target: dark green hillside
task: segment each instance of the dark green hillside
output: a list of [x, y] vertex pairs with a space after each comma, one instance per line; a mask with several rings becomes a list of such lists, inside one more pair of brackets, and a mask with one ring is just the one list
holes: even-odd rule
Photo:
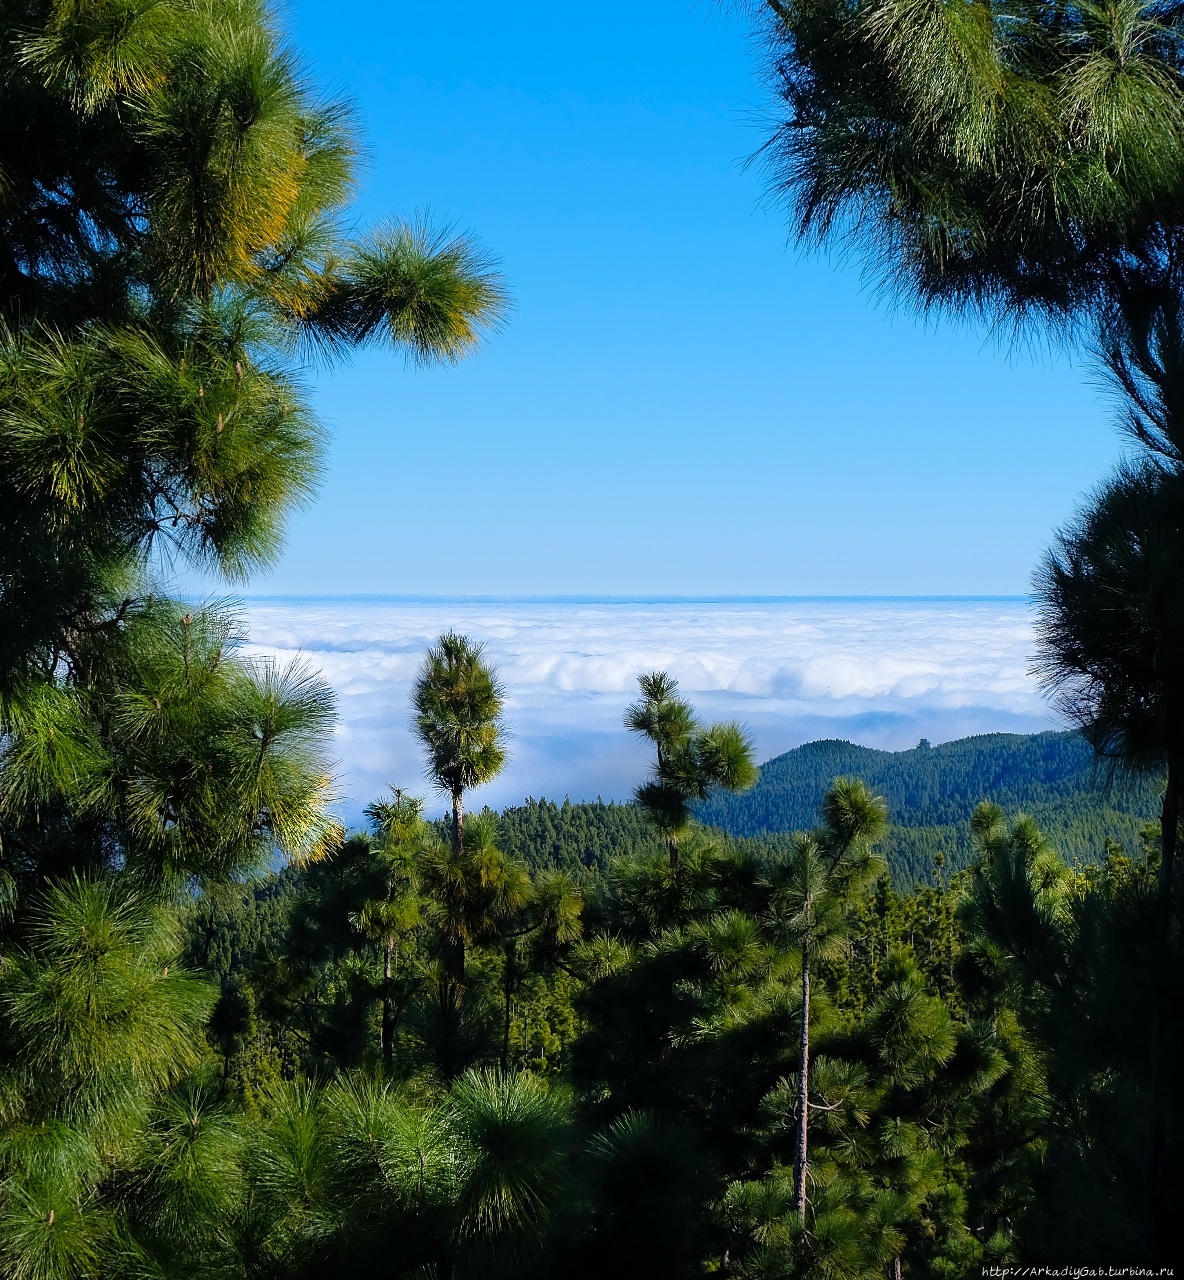
[[635, 805], [597, 802], [573, 804], [567, 799], [560, 806], [551, 801], [527, 799], [523, 805], [509, 807], [500, 812], [500, 843], [505, 853], [524, 861], [533, 868], [558, 867], [582, 878], [588, 872], [603, 873], [611, 859], [657, 842], [641, 811]]
[[298, 866], [290, 866], [250, 882], [225, 885], [208, 894], [196, 905], [187, 922], [188, 958], [195, 966], [224, 980], [247, 969], [258, 954], [278, 948], [287, 929], [292, 908], [301, 890], [302, 872]]
[[[1023, 812], [1035, 817], [1067, 860], [1096, 861], [1104, 852], [1107, 839], [1120, 841], [1131, 852], [1140, 847], [1139, 829], [1158, 814], [1159, 784], [1156, 779], [1119, 779], [1110, 783], [1097, 768], [1088, 745], [1076, 734], [1049, 732], [1033, 735], [991, 734], [897, 752], [881, 751], [833, 739], [806, 744], [764, 764], [760, 782], [748, 793], [714, 797], [698, 809], [700, 819], [737, 837], [769, 839], [814, 826], [821, 798], [836, 776], [851, 775], [863, 778], [887, 798], [893, 825], [884, 847], [898, 885], [928, 880], [936, 852], [943, 852], [951, 869], [965, 865], [970, 856], [968, 819], [980, 799], [993, 799], [1011, 814]], [[653, 839], [638, 808], [629, 804], [579, 804], [529, 800], [501, 813], [501, 839], [505, 851], [535, 867], [558, 866], [576, 874], [603, 872], [611, 858]]]
[[939, 849], [958, 867], [969, 858], [967, 820], [981, 799], [993, 799], [1011, 813], [1023, 811], [1035, 817], [1064, 857], [1094, 862], [1103, 852], [1107, 837], [1133, 849], [1139, 846], [1139, 829], [1158, 812], [1159, 782], [1155, 779], [1109, 780], [1097, 769], [1089, 746], [1076, 734], [1048, 732], [1034, 735], [993, 734], [971, 737], [932, 747], [924, 741], [916, 748], [895, 753], [830, 739], [806, 744], [766, 763], [757, 786], [745, 794], [714, 797], [699, 807], [699, 818], [736, 836], [761, 836], [811, 827], [826, 789], [837, 775], [862, 777], [888, 800], [893, 827], [886, 850], [897, 881], [907, 882], [926, 877]]

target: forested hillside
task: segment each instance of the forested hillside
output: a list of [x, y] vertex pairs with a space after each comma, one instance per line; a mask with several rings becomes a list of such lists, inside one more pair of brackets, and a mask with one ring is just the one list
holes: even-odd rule
[[657, 842], [640, 809], [635, 805], [600, 802], [575, 804], [565, 799], [562, 805], [546, 800], [527, 799], [522, 805], [508, 807], [500, 813], [500, 843], [505, 852], [535, 869], [551, 867], [566, 871], [580, 878], [605, 872], [614, 857], [657, 847]]
[[[1076, 734], [1048, 732], [1034, 735], [991, 734], [897, 752], [882, 751], [832, 739], [805, 744], [764, 764], [758, 785], [740, 794], [720, 792], [699, 806], [697, 817], [734, 837], [778, 844], [777, 836], [813, 827], [824, 793], [837, 776], [859, 776], [887, 799], [892, 825], [883, 845], [896, 884], [901, 887], [928, 880], [939, 851], [950, 871], [969, 864], [972, 854], [968, 820], [979, 802], [990, 799], [1011, 814], [1030, 814], [1069, 861], [1097, 862], [1107, 851], [1107, 841], [1120, 843], [1129, 854], [1142, 849], [1141, 829], [1157, 815], [1162, 784], [1156, 777], [1109, 777], [1099, 769], [1088, 745]], [[613, 857], [650, 845], [655, 838], [634, 804], [556, 802], [530, 799], [500, 813], [501, 843], [507, 853], [536, 869], [556, 867], [581, 877], [604, 872]]]
[[1022, 812], [1034, 817], [1066, 859], [1096, 862], [1105, 852], [1107, 839], [1121, 843], [1129, 853], [1141, 848], [1140, 829], [1157, 815], [1162, 785], [1156, 777], [1110, 778], [1098, 769], [1088, 744], [1077, 734], [1048, 732], [1034, 735], [992, 734], [961, 739], [934, 747], [923, 741], [914, 749], [891, 753], [832, 739], [805, 744], [764, 764], [758, 784], [745, 794], [712, 796], [697, 812], [700, 820], [737, 836], [757, 836], [806, 829], [813, 825], [823, 796], [836, 776], [859, 776], [886, 798], [893, 826], [885, 848], [896, 881], [903, 885], [927, 876], [939, 849], [956, 868], [967, 864], [971, 857], [968, 820], [978, 802], [990, 799], [1011, 814]]

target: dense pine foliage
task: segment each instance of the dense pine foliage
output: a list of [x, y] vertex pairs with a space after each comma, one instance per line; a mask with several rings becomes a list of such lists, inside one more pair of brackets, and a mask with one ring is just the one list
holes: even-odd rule
[[[1068, 868], [1029, 818], [1011, 824], [997, 806], [978, 806], [966, 831], [976, 853], [971, 869], [952, 875], [933, 865], [927, 883], [899, 893], [870, 848], [871, 881], [821, 879], [812, 912], [802, 913], [802, 841], [773, 849], [756, 840], [722, 843], [706, 829], [685, 829], [676, 865], [652, 836], [583, 882], [577, 930], [562, 940], [545, 908], [558, 901], [548, 869], [536, 867], [524, 903], [487, 929], [467, 957], [463, 1061], [440, 1039], [434, 961], [444, 936], [426, 896], [419, 926], [401, 944], [394, 1076], [423, 1089], [442, 1072], [484, 1063], [575, 1089], [576, 1111], [555, 1116], [546, 1149], [583, 1181], [569, 1220], [547, 1247], [577, 1246], [592, 1275], [625, 1248], [638, 1276], [697, 1275], [703, 1265], [745, 1276], [876, 1274], [899, 1258], [905, 1274], [969, 1276], [990, 1259], [1138, 1257], [1142, 1152], [1129, 1127], [1146, 1100], [1145, 955], [1154, 863], [1111, 851], [1096, 868]], [[279, 874], [238, 899], [196, 905], [188, 923], [192, 960], [222, 972], [222, 992], [207, 1032], [223, 1093], [262, 1124], [285, 1078], [380, 1070], [384, 989], [381, 948], [360, 926], [370, 894], [383, 894], [384, 837], [356, 837], [325, 862]], [[812, 949], [808, 1235], [802, 1235], [793, 1182], [800, 1116], [800, 955], [807, 935]], [[825, 851], [842, 825], [824, 803], [815, 841]], [[1108, 1077], [1105, 1063], [1118, 1062], [1109, 1027], [1123, 1027], [1123, 1077]], [[578, 1118], [593, 1136], [570, 1145], [565, 1126]], [[538, 1257], [533, 1266], [541, 1276], [573, 1265]], [[442, 837], [428, 824], [415, 837], [431, 849]], [[1069, 1042], [1064, 1018], [1086, 1018]], [[1114, 1195], [1115, 1176], [1132, 1190], [1128, 1199]]]
[[950, 868], [966, 867], [972, 855], [968, 823], [975, 806], [985, 798], [1035, 818], [1065, 859], [1093, 863], [1105, 856], [1109, 842], [1118, 842], [1130, 854], [1142, 849], [1142, 829], [1157, 815], [1163, 783], [1154, 775], [1122, 775], [1099, 763], [1088, 743], [1079, 734], [1047, 732], [1035, 735], [986, 734], [933, 746], [924, 742], [909, 751], [886, 752], [836, 740], [809, 743], [763, 764], [758, 785], [742, 795], [715, 795], [696, 810], [700, 820], [739, 837], [795, 831], [808, 826], [833, 778], [844, 775], [861, 777], [885, 797], [894, 828], [883, 846], [897, 884], [924, 881], [939, 851]]
[[590, 875], [604, 876], [614, 858], [657, 844], [658, 838], [635, 805], [602, 802], [574, 804], [567, 799], [560, 805], [550, 801], [529, 799], [521, 805], [506, 808], [499, 813], [500, 841], [507, 853], [536, 869], [554, 867], [582, 879]]

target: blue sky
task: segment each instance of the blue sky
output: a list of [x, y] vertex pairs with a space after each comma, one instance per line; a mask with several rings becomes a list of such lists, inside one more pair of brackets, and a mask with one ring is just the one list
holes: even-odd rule
[[743, 24], [691, 0], [609, 0], [582, 6], [515, 0], [514, 4], [298, 0], [283, 11], [291, 35], [319, 81], [354, 98], [370, 152], [356, 211], [361, 222], [428, 207], [474, 233], [500, 258], [517, 306], [511, 326], [461, 368], [414, 371], [386, 352], [369, 351], [337, 371], [310, 376], [316, 404], [332, 435], [329, 469], [318, 502], [294, 519], [283, 563], [252, 581], [251, 591], [538, 594], [895, 594], [1022, 593], [1047, 535], [1118, 454], [1107, 408], [1081, 367], [1061, 358], [1008, 355], [973, 330], [922, 324], [879, 301], [861, 282], [858, 266], [802, 257], [787, 241], [783, 212], [762, 202], [762, 174], [743, 162], [761, 143], [768, 110]]

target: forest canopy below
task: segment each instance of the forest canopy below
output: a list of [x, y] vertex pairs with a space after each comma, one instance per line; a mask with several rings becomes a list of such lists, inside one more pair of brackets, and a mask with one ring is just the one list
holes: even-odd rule
[[898, 888], [929, 878], [935, 853], [944, 853], [947, 867], [965, 867], [973, 855], [968, 823], [976, 804], [989, 799], [1011, 813], [1024, 813], [1035, 819], [1063, 857], [1070, 861], [1097, 862], [1107, 853], [1108, 843], [1120, 843], [1128, 854], [1141, 850], [1144, 827], [1158, 816], [1163, 782], [1153, 774], [1120, 774], [1100, 762], [1086, 740], [1075, 732], [1046, 732], [1032, 735], [998, 734], [978, 735], [933, 746], [924, 741], [909, 751], [882, 751], [834, 739], [807, 743], [762, 764], [759, 782], [745, 794], [716, 793], [697, 808], [697, 818], [733, 836], [744, 837], [790, 832], [808, 828], [829, 785], [837, 776], [858, 776], [886, 798], [892, 827], [882, 847]]
[[[897, 890], [929, 882], [939, 852], [948, 873], [966, 867], [975, 855], [969, 824], [975, 808], [983, 799], [998, 803], [1006, 812], [1031, 816], [1067, 862], [1097, 863], [1118, 846], [1130, 856], [1141, 852], [1161, 803], [1163, 780], [1154, 774], [1120, 774], [1101, 763], [1080, 733], [1051, 731], [1032, 735], [987, 734], [895, 752], [865, 747], [841, 740], [820, 740], [802, 745], [764, 763], [754, 787], [737, 795], [720, 789], [695, 807], [697, 820], [738, 840], [755, 839], [759, 847], [778, 847], [781, 837], [811, 827], [827, 789], [837, 776], [859, 777], [886, 799], [891, 826], [880, 845]], [[532, 798], [499, 812], [502, 847], [535, 868], [554, 867], [579, 875], [606, 873], [613, 858], [654, 842], [643, 813], [634, 804], [557, 802]]]

